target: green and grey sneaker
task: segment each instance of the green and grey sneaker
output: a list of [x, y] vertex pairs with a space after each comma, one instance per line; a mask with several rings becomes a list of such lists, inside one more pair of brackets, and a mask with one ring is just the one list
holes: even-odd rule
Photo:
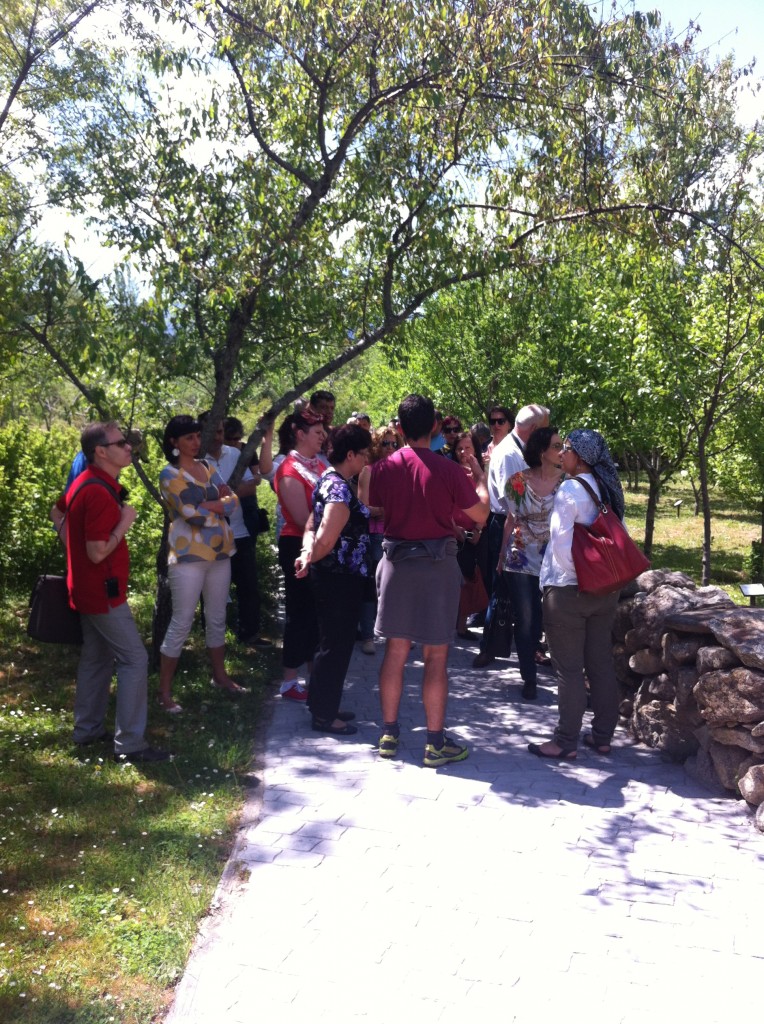
[[442, 747], [438, 748], [431, 744], [426, 744], [423, 763], [425, 767], [436, 768], [446, 764], [465, 760], [468, 756], [469, 752], [468, 748], [459, 744], [450, 736], [444, 734], [444, 743]]
[[399, 742], [399, 738], [390, 734], [384, 733], [380, 738], [378, 744], [378, 752], [381, 758], [390, 759], [395, 758], [398, 748]]

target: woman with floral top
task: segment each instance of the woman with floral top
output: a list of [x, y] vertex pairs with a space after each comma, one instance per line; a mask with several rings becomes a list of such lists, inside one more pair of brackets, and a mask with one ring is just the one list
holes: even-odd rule
[[232, 698], [247, 692], [227, 674], [224, 662], [226, 610], [231, 574], [231, 556], [235, 551], [234, 537], [227, 519], [240, 501], [214, 469], [198, 457], [201, 444], [201, 424], [189, 415], [177, 415], [167, 423], [162, 446], [169, 463], [160, 473], [160, 490], [170, 521], [168, 540], [168, 575], [172, 598], [172, 617], [160, 649], [159, 704], [169, 714], [179, 714], [183, 709], [172, 697], [172, 683], [183, 646], [188, 636], [200, 595], [204, 596], [206, 645], [212, 668], [212, 683]]
[[341, 427], [332, 434], [329, 454], [330, 468], [324, 472], [313, 494], [313, 513], [307, 521], [300, 554], [295, 563], [295, 574], [298, 579], [305, 578], [309, 571], [318, 619], [320, 642], [313, 663], [308, 694], [313, 730], [336, 736], [350, 736], [358, 731], [352, 723], [353, 713], [339, 710], [343, 687], [354, 644], [358, 611], [371, 570], [369, 532], [368, 528], [369, 510], [354, 494], [348, 482], [366, 466], [371, 436], [369, 431], [353, 423]]
[[539, 578], [544, 552], [549, 539], [550, 521], [556, 492], [562, 476], [561, 467], [562, 440], [555, 427], [543, 427], [534, 431], [527, 441], [524, 456], [528, 468], [512, 476], [507, 483], [505, 493], [509, 503], [509, 514], [505, 525], [500, 560], [510, 592], [515, 641], [523, 686], [522, 697], [532, 701], [537, 695], [537, 653], [542, 631], [542, 604]]

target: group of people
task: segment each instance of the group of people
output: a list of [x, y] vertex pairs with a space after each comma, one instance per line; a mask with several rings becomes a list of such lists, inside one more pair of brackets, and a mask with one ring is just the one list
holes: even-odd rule
[[[224, 658], [227, 612], [231, 582], [236, 596], [238, 637], [243, 644], [262, 649], [273, 648], [273, 643], [259, 635], [260, 609], [255, 551], [259, 520], [256, 514], [245, 521], [246, 503], [254, 500], [260, 477], [270, 474], [272, 427], [266, 429], [259, 458], [246, 468], [235, 488], [228, 484], [238, 463], [244, 428], [234, 416], [216, 424], [204, 459], [199, 458], [203, 425], [209, 416], [176, 415], [166, 424], [161, 445], [168, 462], [159, 477], [160, 492], [169, 519], [167, 571], [172, 600], [172, 616], [160, 648], [159, 706], [170, 715], [180, 714], [183, 709], [172, 695], [172, 685], [181, 652], [188, 637], [199, 600], [203, 600], [206, 644], [212, 672], [212, 685], [234, 700], [246, 692], [227, 672]], [[67, 582], [71, 606], [81, 614], [83, 646], [78, 667], [74, 714], [75, 744], [113, 743], [115, 759], [137, 763], [165, 760], [170, 754], [146, 742], [148, 657], [127, 603], [129, 557], [126, 535], [135, 519], [135, 509], [126, 503], [126, 493], [119, 483], [120, 472], [132, 462], [132, 441], [115, 422], [91, 423], [81, 434], [81, 452], [65, 493], [50, 511], [67, 551]], [[107, 730], [105, 722], [111, 680], [116, 665], [118, 683], [114, 734]]]
[[[244, 430], [235, 418], [216, 424], [204, 458], [199, 458], [205, 417], [174, 416], [164, 428], [160, 490], [169, 518], [168, 575], [172, 596], [172, 618], [161, 646], [159, 704], [169, 715], [183, 712], [171, 689], [177, 665], [201, 597], [213, 686], [234, 700], [245, 692], [225, 668], [226, 608], [232, 581], [237, 597], [239, 639], [253, 647], [273, 646], [260, 636], [253, 509], [244, 515], [262, 477], [271, 481], [278, 500], [278, 559], [284, 578], [285, 611], [282, 658], [281, 698], [308, 705], [313, 730], [339, 737], [355, 735], [354, 713], [342, 707], [343, 684], [357, 637], [365, 653], [375, 653], [374, 636], [386, 640], [379, 680], [382, 717], [378, 754], [387, 759], [397, 754], [404, 667], [412, 644], [421, 644], [424, 666], [422, 693], [427, 729], [423, 765], [435, 767], [468, 757], [467, 747], [444, 732], [448, 692], [447, 657], [454, 631], [467, 632], [459, 614], [460, 594], [468, 575], [482, 574], [489, 599], [476, 667], [488, 666], [494, 657], [491, 644], [499, 602], [509, 606], [525, 699], [534, 699], [543, 633], [559, 687], [559, 722], [551, 740], [528, 748], [539, 757], [575, 759], [587, 699], [594, 712], [587, 745], [607, 755], [619, 710], [609, 635], [618, 595], [595, 597], [579, 593], [571, 552], [574, 523], [592, 523], [598, 508], [578, 477], [623, 518], [623, 493], [605, 440], [594, 429], [571, 430], [563, 440], [542, 405], [525, 405], [515, 416], [504, 406], [490, 409], [487, 424], [464, 431], [457, 416], [440, 417], [427, 397], [409, 394], [390, 423], [372, 431], [367, 417], [355, 412], [344, 425], [333, 429], [334, 395], [318, 391], [280, 424], [278, 454], [271, 458], [271, 427], [257, 460], [231, 485]], [[83, 744], [112, 739], [104, 724], [112, 668], [116, 659], [118, 683], [114, 755], [136, 761], [160, 760], [167, 755], [145, 743], [147, 658], [126, 603], [128, 560], [125, 536], [135, 517], [119, 487], [118, 476], [131, 459], [131, 445], [116, 423], [93, 424], [81, 434], [87, 469], [73, 481], [55, 514], [66, 515], [69, 590], [73, 607], [82, 612], [84, 641], [77, 682], [74, 741]], [[78, 498], [83, 483], [101, 483]]]
[[[592, 730], [583, 741], [598, 753], [608, 754], [618, 715], [618, 692], [613, 668], [611, 630], [618, 594], [597, 597], [579, 592], [571, 548], [575, 523], [592, 524], [599, 509], [585, 484], [623, 520], [624, 500], [618, 474], [603, 436], [591, 429], [570, 430], [565, 440], [549, 421], [549, 409], [540, 405], [527, 405], [514, 416], [506, 407], [494, 407], [489, 413], [491, 439], [483, 449], [491, 511], [484, 546], [487, 558], [486, 584], [490, 596], [479, 650], [472, 667], [481, 668], [494, 662], [498, 628], [507, 629], [514, 638], [522, 683], [522, 698], [537, 699], [537, 669], [549, 658], [557, 676], [560, 719], [551, 742], [528, 745], [531, 752], [541, 757], [574, 759], [587, 703], [593, 708]], [[467, 441], [456, 422], [453, 455], [459, 462], [466, 452], [477, 452], [480, 442], [474, 427]], [[475, 531], [466, 531], [464, 543], [476, 544]], [[443, 434], [447, 437], [446, 427], [453, 418], [445, 417]], [[496, 624], [501, 606], [501, 625]]]

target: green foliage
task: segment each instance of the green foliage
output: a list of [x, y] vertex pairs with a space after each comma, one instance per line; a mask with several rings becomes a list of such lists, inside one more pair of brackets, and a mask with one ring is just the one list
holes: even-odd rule
[[[65, 556], [52, 527], [48, 511], [62, 493], [74, 455], [79, 451], [79, 431], [57, 424], [47, 431], [22, 422], [0, 428], [0, 516], [5, 526], [0, 537], [1, 595], [29, 593], [37, 575], [45, 570], [60, 573], [65, 572]], [[131, 554], [131, 590], [152, 593], [155, 583], [155, 560], [161, 536], [162, 514], [160, 507], [138, 479], [133, 469], [129, 468], [120, 479], [130, 491], [129, 501], [137, 508], [138, 517], [130, 532], [129, 543]], [[149, 445], [149, 461], [146, 468], [149, 478], [156, 480], [163, 458], [156, 448]]]
[[764, 544], [760, 541], [754, 540], [751, 544], [750, 550], [748, 554], [744, 559], [743, 566], [744, 572], [749, 580], [753, 582], [764, 582]]
[[4, 524], [0, 539], [1, 594], [29, 592], [36, 577], [48, 565], [52, 572], [64, 572], [65, 559], [48, 516], [49, 510], [62, 491], [72, 459], [79, 447], [77, 432], [69, 428], [59, 427], [47, 432], [21, 422], [0, 428], [0, 520]]

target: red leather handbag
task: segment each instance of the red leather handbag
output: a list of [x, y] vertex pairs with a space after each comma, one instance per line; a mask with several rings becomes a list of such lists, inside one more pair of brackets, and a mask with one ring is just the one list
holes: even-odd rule
[[601, 595], [617, 592], [643, 572], [650, 568], [650, 562], [639, 549], [629, 535], [621, 521], [608, 504], [601, 500], [593, 489], [586, 481], [576, 478], [576, 482], [584, 487], [599, 510], [597, 517], [590, 526], [575, 522], [572, 546], [572, 555], [577, 577], [579, 592]]

